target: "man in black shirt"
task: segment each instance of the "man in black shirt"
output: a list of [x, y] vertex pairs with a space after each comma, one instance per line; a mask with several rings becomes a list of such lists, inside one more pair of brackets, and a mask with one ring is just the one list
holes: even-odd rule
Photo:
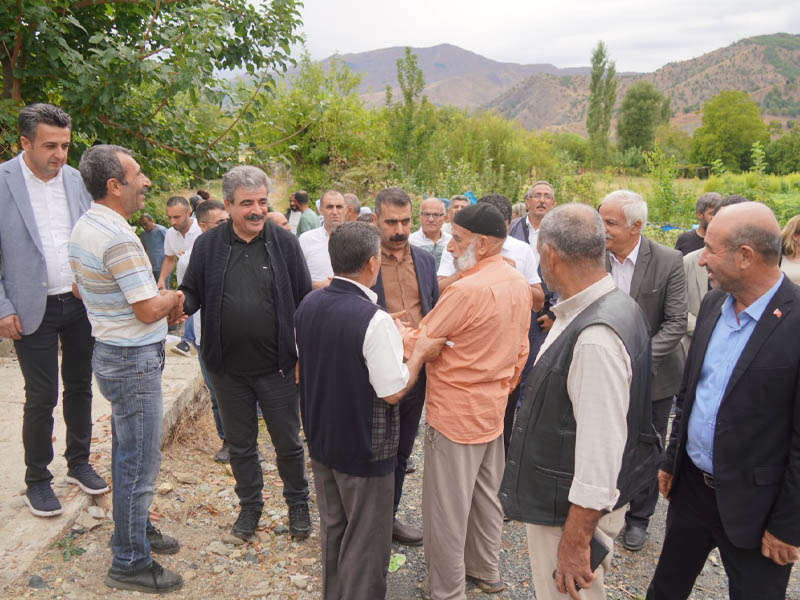
[[711, 221], [719, 203], [723, 199], [721, 195], [715, 192], [708, 192], [699, 197], [696, 204], [696, 214], [698, 221], [698, 228], [684, 232], [678, 237], [675, 247], [678, 250], [685, 256], [691, 252], [698, 250], [704, 247], [704, 239], [707, 227]]
[[202, 307], [203, 342], [201, 350], [217, 400], [230, 453], [230, 460], [241, 508], [231, 534], [249, 540], [257, 526], [263, 507], [263, 480], [257, 453], [258, 421], [255, 408], [260, 405], [277, 457], [277, 468], [283, 482], [283, 493], [289, 508], [290, 534], [297, 539], [309, 535], [308, 486], [304, 470], [304, 452], [299, 433], [300, 421], [294, 370], [297, 358], [294, 336], [293, 314], [302, 299], [311, 289], [311, 280], [297, 240], [293, 234], [267, 220], [269, 179], [259, 168], [239, 165], [223, 177], [222, 191], [226, 209], [232, 218], [228, 223], [204, 233], [197, 240], [181, 287], [187, 300], [183, 305], [188, 315]]

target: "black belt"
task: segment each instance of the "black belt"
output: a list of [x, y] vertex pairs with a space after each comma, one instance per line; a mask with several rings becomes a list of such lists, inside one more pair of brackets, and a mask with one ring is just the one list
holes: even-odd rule
[[53, 295], [49, 295], [47, 299], [52, 299], [64, 302], [76, 299], [76, 298], [71, 291], [65, 293]]

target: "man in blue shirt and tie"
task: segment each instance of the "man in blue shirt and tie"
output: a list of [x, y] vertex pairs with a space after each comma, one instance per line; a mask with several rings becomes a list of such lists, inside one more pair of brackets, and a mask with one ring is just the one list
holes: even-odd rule
[[706, 295], [699, 310], [694, 337], [689, 351], [669, 446], [658, 475], [660, 492], [670, 501], [664, 545], [647, 596], [648, 600], [687, 599], [711, 549], [718, 547], [728, 577], [731, 599], [784, 600], [792, 564], [800, 555], [800, 380], [800, 289], [783, 276], [778, 267], [781, 246], [779, 225], [769, 208], [759, 203], [747, 202], [722, 208], [708, 228], [699, 262], [707, 271], [713, 290]]

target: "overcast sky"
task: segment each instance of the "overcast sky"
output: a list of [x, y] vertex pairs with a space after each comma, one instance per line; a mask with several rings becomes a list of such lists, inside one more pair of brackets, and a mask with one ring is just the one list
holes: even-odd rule
[[337, 51], [342, 54], [396, 46], [426, 47], [444, 43], [451, 43], [494, 60], [522, 63], [551, 63], [559, 67], [589, 66], [592, 47], [601, 39], [608, 45], [611, 58], [616, 61], [618, 71], [652, 71], [669, 62], [692, 58], [750, 36], [779, 32], [800, 33], [800, 1], [796, 0], [591, 0], [530, 1], [520, 0], [404, 0], [389, 2], [378, 0], [304, 0], [305, 6], [301, 11], [307, 46], [314, 60], [323, 59]]

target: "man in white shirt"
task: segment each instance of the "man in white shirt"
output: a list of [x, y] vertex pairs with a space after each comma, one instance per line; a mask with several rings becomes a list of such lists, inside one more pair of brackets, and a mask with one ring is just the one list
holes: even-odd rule
[[339, 191], [330, 190], [324, 193], [320, 201], [320, 213], [324, 220], [323, 226], [307, 231], [299, 236], [299, 240], [309, 271], [314, 289], [325, 287], [329, 284], [333, 276], [333, 272], [328, 251], [328, 242], [331, 232], [345, 221], [347, 209], [345, 199]]
[[71, 137], [71, 119], [67, 113], [50, 104], [33, 104], [21, 109], [18, 121], [22, 154], [0, 166], [0, 325], [0, 338], [12, 338], [25, 383], [22, 436], [26, 469], [25, 480], [27, 488], [24, 500], [34, 515], [47, 517], [61, 514], [62, 508], [51, 487], [52, 475], [48, 468], [53, 459], [53, 410], [58, 402], [59, 384], [59, 340], [62, 350], [60, 379], [63, 383], [63, 410], [66, 432], [67, 481], [79, 485], [86, 493], [99, 494], [110, 489], [89, 464], [91, 436], [92, 376], [91, 362], [93, 339], [84, 304], [73, 295], [68, 253], [69, 236], [74, 224], [89, 207], [91, 199], [77, 171], [66, 164]]
[[554, 188], [548, 181], [537, 181], [531, 187], [525, 196], [525, 202], [528, 212], [526, 216], [516, 219], [511, 223], [509, 235], [528, 242], [534, 251], [538, 255], [537, 245], [539, 228], [542, 220], [547, 213], [555, 207]]
[[438, 198], [430, 198], [423, 201], [420, 206], [420, 229], [410, 234], [409, 241], [412, 245], [422, 248], [432, 254], [436, 262], [437, 270], [440, 264], [442, 255], [452, 236], [442, 230], [444, 224], [445, 210], [443, 201]]
[[458, 194], [460, 195], [455, 195], [450, 198], [450, 205], [447, 211], [447, 222], [443, 223], [442, 231], [452, 236], [452, 223], [454, 215], [459, 211], [470, 204], [470, 200], [466, 196]]

